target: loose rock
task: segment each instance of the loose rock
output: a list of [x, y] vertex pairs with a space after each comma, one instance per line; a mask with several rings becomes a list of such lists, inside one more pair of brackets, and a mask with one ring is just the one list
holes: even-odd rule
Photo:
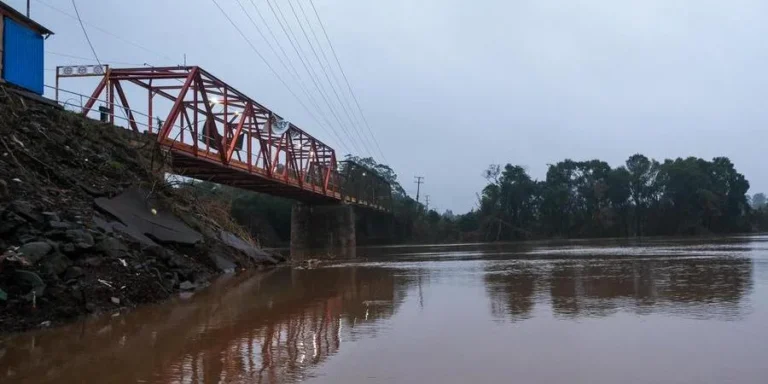
[[37, 262], [45, 256], [52, 251], [53, 247], [46, 242], [42, 241], [35, 242], [31, 242], [25, 244], [19, 248], [18, 253], [23, 254], [29, 262], [33, 264]]
[[81, 267], [73, 266], [68, 268], [67, 269], [64, 275], [64, 280], [70, 280], [80, 278], [84, 273]]
[[75, 227], [75, 225], [71, 223], [59, 221], [53, 221], [53, 220], [48, 223], [49, 228], [56, 230], [62, 230], [71, 229]]
[[54, 253], [42, 259], [40, 263], [42, 270], [52, 275], [57, 276], [63, 273], [72, 264], [71, 260], [62, 254], [58, 253]]
[[179, 288], [182, 290], [186, 291], [190, 291], [196, 289], [196, 285], [193, 283], [189, 281], [185, 281], [181, 283], [180, 282]]
[[62, 253], [69, 255], [73, 255], [77, 250], [74, 244], [70, 243], [67, 243], [60, 247]]
[[56, 222], [60, 222], [61, 221], [58, 215], [54, 212], [42, 212], [43, 216], [47, 218], [47, 220]]
[[15, 270], [15, 277], [19, 285], [24, 288], [29, 289], [34, 291], [38, 297], [43, 295], [45, 286], [45, 284], [38, 274], [34, 272], [23, 270]]
[[43, 219], [41, 215], [34, 212], [34, 208], [29, 202], [21, 200], [16, 200], [11, 204], [10, 209], [25, 219], [31, 221], [38, 223], [42, 223]]
[[97, 267], [101, 265], [103, 260], [99, 257], [89, 257], [87, 258], [79, 261], [80, 265], [92, 267]]
[[12, 232], [28, 222], [22, 217], [14, 212], [7, 212], [2, 220], [0, 220], [0, 235], [4, 235]]
[[83, 230], [72, 229], [66, 231], [66, 235], [68, 239], [74, 243], [77, 248], [84, 249], [88, 249], [94, 246], [95, 242], [91, 234]]

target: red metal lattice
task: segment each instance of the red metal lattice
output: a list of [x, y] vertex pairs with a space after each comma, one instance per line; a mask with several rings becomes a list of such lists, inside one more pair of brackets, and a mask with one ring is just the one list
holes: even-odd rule
[[[127, 85], [137, 86], [147, 91], [147, 103], [149, 134], [157, 133], [157, 142], [169, 151], [174, 172], [194, 178], [281, 196], [307, 202], [351, 200], [343, 195], [335, 151], [296, 126], [284, 123], [281, 117], [197, 66], [191, 67], [152, 67], [119, 69], [109, 68], [83, 109], [84, 116], [91, 112], [97, 100], [106, 92], [110, 119], [114, 122], [115, 106], [122, 105], [132, 130], [139, 132], [125, 89]], [[172, 104], [167, 114], [163, 111], [162, 116], [153, 115], [158, 99]], [[381, 209], [377, 201], [368, 201], [362, 196], [353, 196], [357, 203]], [[157, 132], [153, 132], [153, 118], [165, 118]]]

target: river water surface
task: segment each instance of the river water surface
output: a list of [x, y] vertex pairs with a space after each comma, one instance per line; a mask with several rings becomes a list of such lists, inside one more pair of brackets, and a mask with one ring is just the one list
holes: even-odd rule
[[500, 245], [468, 245], [370, 248], [358, 250], [358, 260], [310, 270], [279, 269], [268, 273], [225, 277], [198, 294], [117, 316], [104, 316], [57, 329], [0, 337], [0, 383], [11, 383], [560, 383], [768, 383], [768, 236], [734, 238], [669, 240], [537, 242]]

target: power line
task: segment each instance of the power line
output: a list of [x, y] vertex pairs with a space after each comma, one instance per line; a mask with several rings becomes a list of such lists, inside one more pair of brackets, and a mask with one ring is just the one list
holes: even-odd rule
[[[293, 65], [288, 56], [277, 39], [253, 0], [249, 1], [259, 16], [273, 38], [276, 44], [280, 49], [283, 54], [283, 56], [278, 54], [274, 47], [266, 37], [258, 25], [243, 6], [240, 0], [238, 0], [238, 5], [248, 18], [259, 33], [263, 40], [265, 41], [272, 52], [278, 59], [284, 68], [297, 82], [305, 93], [309, 100], [315, 104], [315, 107], [319, 109], [314, 100], [309, 94], [301, 81], [300, 76], [298, 76], [298, 72]], [[289, 70], [289, 65], [291, 69]]]
[[93, 45], [84, 26], [77, 7], [75, 0], [71, 0], [73, 6], [79, 23], [87, 41], [92, 52], [99, 66], [101, 66], [101, 61], [100, 61]]
[[335, 50], [314, 4], [313, 0], [308, 0], [311, 5], [333, 54], [335, 60], [344, 79], [348, 89], [354, 100], [358, 110], [362, 118], [369, 133], [373, 139], [376, 146], [385, 162], [388, 162], [377, 142], [368, 122], [364, 114], [357, 98], [341, 65]]
[[[266, 0], [269, 6], [272, 13], [289, 42], [294, 50], [302, 65], [307, 72], [309, 76], [311, 81], [314, 83], [315, 87], [321, 95], [322, 98], [323, 96], [322, 92], [319, 88], [312, 71], [311, 72], [306, 62], [303, 57], [303, 53], [304, 52], [300, 53], [301, 48], [300, 44], [297, 48], [298, 41], [295, 37], [292, 30], [288, 24], [288, 30], [286, 28], [287, 22], [283, 17], [283, 21], [278, 17], [277, 13], [269, 0]], [[290, 30], [290, 35], [288, 31]], [[293, 35], [293, 38], [290, 36]], [[296, 43], [293, 41], [296, 40]], [[280, 7], [276, 5], [279, 8]]]
[[[275, 42], [275, 44], [280, 50], [284, 57], [286, 62], [290, 67], [297, 82], [305, 93], [312, 104], [325, 122], [331, 129], [335, 136], [339, 138], [340, 143], [344, 146], [346, 152], [350, 152], [349, 147], [343, 139], [343, 135], [339, 136], [333, 127], [334, 125], [323, 111], [320, 105], [310, 91], [308, 86], [305, 84], [303, 79], [294, 65], [291, 59], [263, 15], [259, 8], [253, 0], [249, 0], [256, 11], [261, 21]], [[289, 37], [288, 36], [290, 44], [293, 44]], [[280, 21], [276, 16], [276, 20], [280, 23]]]
[[[336, 71], [334, 71], [332, 65], [331, 65], [323, 48], [323, 44], [321, 44], [319, 39], [311, 22], [305, 11], [301, 1], [298, 1], [298, 5], [301, 12], [307, 24], [318, 47], [335, 83], [341, 91], [340, 82], [336, 75]], [[361, 125], [357, 116], [353, 111], [354, 120], [353, 125]], [[349, 104], [348, 100], [347, 95], [342, 92], [344, 94], [346, 103]], [[345, 112], [349, 118], [349, 114], [345, 107]], [[352, 110], [351, 106], [348, 110]]]
[[[336, 121], [338, 125], [352, 144], [352, 147], [359, 153], [363, 152], [355, 138], [349, 131], [346, 126], [341, 120], [334, 107], [318, 76], [309, 60], [305, 58], [306, 54], [285, 15], [277, 2], [272, 6], [271, 2], [267, 0], [270, 9], [278, 22], [308, 74], [315, 87], [328, 108], [332, 116]], [[279, 13], [280, 17], [276, 14]], [[277, 13], [275, 11], [276, 7]]]
[[356, 125], [350, 116], [345, 105], [341, 100], [338, 93], [335, 88], [331, 79], [321, 61], [301, 21], [300, 21], [295, 9], [291, 1], [287, 0], [287, 2], [291, 9], [292, 13], [304, 36], [316, 60], [317, 61], [337, 100], [352, 126], [352, 130], [357, 134], [365, 151], [372, 155], [372, 151], [371, 151]]
[[[45, 53], [57, 56], [85, 60], [92, 61], [95, 59], [86, 57], [68, 54], [51, 51], [45, 51]], [[134, 63], [118, 61], [110, 60], [103, 60], [108, 64], [119, 64], [135, 66], [142, 66], [143, 64]]]
[[[336, 75], [336, 72], [330, 62], [325, 52], [323, 45], [315, 32], [315, 29], [302, 4], [302, 1], [297, 1], [300, 10], [309, 28], [327, 67], [330, 72], [333, 79], [339, 90], [343, 96], [344, 103], [341, 103], [347, 116], [355, 127], [363, 126], [363, 124], [354, 110], [347, 94], [343, 92], [343, 88], [340, 81]], [[372, 141], [381, 159], [386, 161], [383, 153], [375, 137], [370, 132], [370, 128], [369, 131], [368, 139], [366, 143]], [[362, 133], [362, 128], [357, 131], [362, 137], [366, 137]], [[334, 87], [334, 93], [336, 93], [336, 89]], [[350, 107], [347, 109], [347, 105]]]
[[222, 14], [237, 31], [248, 44], [254, 52], [264, 63], [281, 83], [301, 105], [318, 125], [321, 125], [315, 116], [304, 103], [288, 85], [274, 68], [269, 63], [259, 51], [255, 47], [253, 44], [237, 25], [229, 16], [219, 4], [216, 0], [211, 0], [216, 6]]
[[81, 19], [78, 16], [74, 15], [40, 0], [37, 0], [39, 4], [71, 18], [77, 20], [83, 24], [89, 26], [91, 29], [96, 30], [126, 43], [133, 46], [158, 56], [163, 57], [169, 60], [173, 60], [171, 58], [164, 54], [145, 47], [137, 43], [133, 42], [113, 33], [106, 29], [100, 27], [88, 22]]
[[[273, 6], [271, 1], [267, 0], [267, 4], [269, 5], [271, 11], [293, 48], [302, 64], [309, 75], [317, 90], [320, 94], [322, 98], [340, 127], [349, 138], [355, 150], [362, 153], [355, 140], [353, 135], [351, 135], [344, 124], [342, 123], [331, 104], [326, 94], [316, 80], [317, 75], [305, 61], [303, 50], [285, 16], [277, 3]], [[276, 7], [278, 11], [274, 11]]]
[[[274, 41], [277, 46], [280, 50], [287, 63], [290, 67], [295, 77], [302, 87], [302, 88], [306, 90], [306, 87], [301, 78], [298, 71], [294, 65], [292, 61], [280, 42], [277, 38], [272, 29], [259, 9], [254, 0], [249, 0], [251, 4], [256, 11], [259, 17]], [[316, 108], [322, 112], [319, 106], [311, 95], [307, 90], [308, 98], [314, 103]]]
[[[237, 1], [240, 8], [251, 22], [274, 55], [276, 56], [285, 70], [292, 76], [312, 105], [328, 123], [328, 126], [332, 126], [323, 113], [322, 110], [311, 96], [307, 89], [297, 76], [299, 74], [292, 65], [293, 72], [291, 72], [285, 62], [264, 34], [261, 29], [242, 4], [240, 0]], [[328, 130], [333, 133], [336, 139], [345, 147], [347, 146], [342, 138], [337, 133], [335, 130]], [[259, 12], [252, 0], [251, 1], [252, 5], [256, 8], [257, 12]], [[325, 131], [329, 128], [323, 127]], [[265, 25], [269, 28], [269, 27], [265, 21]], [[289, 59], [287, 63], [291, 63]]]

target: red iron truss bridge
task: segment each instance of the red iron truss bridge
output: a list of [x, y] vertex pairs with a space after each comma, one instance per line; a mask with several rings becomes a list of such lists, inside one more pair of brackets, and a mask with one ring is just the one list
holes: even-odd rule
[[[101, 79], [82, 110], [83, 116], [92, 113], [98, 100], [104, 100], [101, 110], [113, 124], [116, 108], [123, 109], [129, 127], [136, 132], [147, 131], [168, 154], [173, 172], [183, 176], [287, 198], [310, 204], [346, 203], [386, 212], [391, 210], [391, 188], [388, 182], [372, 171], [354, 162], [339, 161], [335, 150], [239, 91], [197, 66], [175, 67], [107, 68], [95, 72]], [[134, 111], [137, 106], [146, 108], [147, 114], [139, 117]], [[57, 68], [57, 90], [59, 75], [63, 68]], [[146, 124], [139, 123], [139, 119], [147, 118]]]

